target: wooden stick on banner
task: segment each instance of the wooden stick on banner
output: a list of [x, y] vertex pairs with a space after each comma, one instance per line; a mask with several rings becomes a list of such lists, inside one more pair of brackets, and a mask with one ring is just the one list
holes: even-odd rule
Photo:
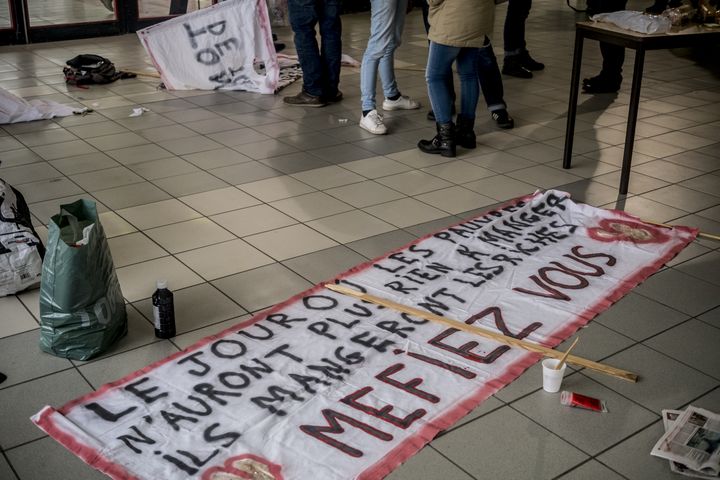
[[[704, 238], [716, 241], [720, 241], [720, 236], [702, 232], [698, 232], [698, 237]], [[669, 228], [674, 228], [674, 226], [673, 225], [647, 220], [642, 220], [646, 223], [658, 226], [661, 226]]]
[[555, 370], [560, 370], [567, 359], [571, 351], [575, 346], [579, 340], [579, 336], [578, 336], [568, 349], [565, 352], [558, 363], [555, 368]]
[[[513, 347], [522, 348], [529, 351], [542, 354], [547, 357], [559, 359], [563, 357], [564, 353], [544, 346], [506, 336], [495, 332], [436, 315], [386, 299], [362, 293], [344, 286], [333, 284], [324, 284], [325, 287], [333, 291], [402, 312], [459, 330], [482, 336]], [[616, 377], [631, 382], [635, 382], [639, 379], [637, 374], [572, 355], [568, 355], [566, 361], [569, 363], [580, 366]]]

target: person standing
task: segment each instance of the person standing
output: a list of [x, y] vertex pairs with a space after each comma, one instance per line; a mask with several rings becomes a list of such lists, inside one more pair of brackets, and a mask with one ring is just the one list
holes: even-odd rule
[[533, 71], [539, 71], [544, 69], [544, 64], [536, 61], [531, 57], [526, 47], [525, 34], [525, 26], [532, 4], [532, 0], [509, 0], [507, 13], [504, 25], [504, 46], [505, 54], [502, 73], [511, 76], [528, 79], [533, 77]]
[[[583, 79], [582, 84], [582, 88], [585, 93], [595, 94], [602, 93], [614, 93], [618, 92], [621, 86], [622, 78], [622, 68], [625, 56], [625, 48], [605, 42], [599, 42], [602, 59], [602, 67], [600, 73], [593, 77]], [[607, 13], [624, 10], [628, 0], [588, 0], [587, 5], [587, 14], [590, 16], [601, 13]]]
[[376, 81], [379, 72], [385, 98], [382, 104], [383, 111], [416, 109], [420, 107], [420, 103], [400, 94], [394, 72], [394, 53], [401, 42], [405, 19], [408, 8], [408, 0], [371, 0], [371, 14], [370, 37], [363, 58], [361, 68], [361, 101], [362, 115], [358, 126], [373, 134], [386, 134], [387, 130], [382, 117], [376, 109]]
[[[480, 48], [484, 46], [487, 38], [492, 32], [494, 17], [495, 5], [493, 0], [429, 0], [429, 17], [430, 29], [428, 37], [430, 44], [426, 75], [429, 95], [436, 120], [437, 135], [430, 140], [419, 140], [418, 147], [422, 152], [433, 154], [439, 154], [445, 157], [455, 157], [457, 144], [467, 143], [471, 149], [474, 145], [475, 137], [473, 129], [479, 95], [478, 70], [478, 57]], [[452, 74], [452, 65], [455, 61], [461, 84], [460, 111], [458, 123], [463, 129], [463, 135], [457, 135], [452, 118], [452, 99], [447, 80]]]
[[[341, 35], [342, 29], [340, 16], [341, 0], [288, 0], [288, 9], [291, 26], [294, 33], [294, 40], [303, 76], [303, 88], [297, 95], [285, 97], [283, 103], [293, 106], [320, 107], [342, 100], [342, 94], [338, 88], [340, 73], [342, 49]], [[315, 28], [319, 24], [321, 43], [318, 47]]]

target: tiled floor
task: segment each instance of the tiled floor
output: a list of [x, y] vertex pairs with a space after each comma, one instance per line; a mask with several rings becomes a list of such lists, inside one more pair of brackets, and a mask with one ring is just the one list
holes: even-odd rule
[[[506, 98], [518, 125], [511, 131], [498, 131], [482, 108], [478, 118], [478, 148], [451, 159], [421, 154], [413, 145], [434, 131], [423, 110], [386, 114], [390, 135], [377, 138], [359, 129], [358, 70], [344, 68], [341, 85], [346, 100], [322, 109], [285, 108], [280, 97], [234, 92], [167, 92], [156, 89], [157, 80], [147, 76], [83, 90], [64, 85], [60, 64], [79, 53], [92, 52], [110, 57], [121, 69], [145, 69], [145, 55], [135, 36], [0, 48], [0, 86], [24, 96], [83, 104], [96, 109], [92, 115], [5, 126], [0, 130], [0, 176], [25, 193], [40, 233], [59, 205], [83, 197], [97, 200], [129, 312], [130, 334], [104, 357], [90, 362], [73, 362], [40, 353], [38, 346], [38, 290], [0, 299], [0, 370], [9, 377], [0, 387], [0, 479], [87, 479], [102, 478], [33, 426], [27, 418], [44, 404], [58, 405], [169, 354], [361, 262], [499, 202], [541, 188], [560, 187], [589, 204], [624, 209], [648, 219], [695, 226], [720, 234], [720, 94], [717, 65], [712, 69], [699, 53], [682, 50], [649, 52], [647, 56], [630, 196], [617, 196], [629, 81], [618, 96], [581, 96], [574, 165], [568, 172], [560, 168], [568, 94], [575, 15], [562, 1], [537, 0], [528, 23], [528, 40], [532, 53], [548, 67], [531, 80], [505, 79]], [[720, 411], [720, 243], [701, 239], [585, 329], [576, 353], [639, 372], [643, 380], [635, 385], [580, 371], [567, 377], [567, 386], [608, 400], [611, 413], [596, 415], [560, 407], [556, 397], [542, 392], [536, 365], [391, 475], [392, 479], [672, 479], [667, 463], [648, 455], [661, 430], [659, 410], [693, 404]], [[402, 91], [429, 105], [422, 72], [428, 51], [418, 11], [409, 16], [397, 73]], [[170, 341], [154, 338], [148, 297], [157, 278], [167, 278], [176, 295], [178, 336]], [[360, 59], [367, 38], [368, 14], [343, 16], [345, 52]], [[587, 41], [584, 74], [596, 73], [600, 61], [597, 46]], [[501, 26], [506, 6], [498, 7], [495, 50], [502, 53]], [[130, 119], [131, 108], [143, 105], [150, 111]], [[278, 29], [279, 38], [292, 45], [288, 29]], [[297, 83], [281, 93], [293, 94], [301, 87]]]

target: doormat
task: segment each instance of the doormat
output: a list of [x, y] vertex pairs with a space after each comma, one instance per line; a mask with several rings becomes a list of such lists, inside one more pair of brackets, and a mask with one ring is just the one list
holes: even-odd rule
[[[309, 478], [340, 480], [382, 478], [538, 360], [539, 355], [333, 292], [319, 285], [239, 324], [57, 409], [47, 406], [32, 418], [39, 427], [87, 463], [115, 479], [275, 480]], [[695, 238], [697, 231], [683, 226], [670, 229], [648, 224], [623, 212], [605, 210], [572, 202], [567, 193], [550, 190], [520, 198], [484, 214], [428, 236], [338, 276], [334, 283], [432, 313], [553, 348], [660, 268]]]

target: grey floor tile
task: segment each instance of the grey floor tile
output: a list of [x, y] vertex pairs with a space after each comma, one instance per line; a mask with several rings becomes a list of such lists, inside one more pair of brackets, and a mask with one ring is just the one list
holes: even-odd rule
[[704, 322], [717, 327], [720, 328], [720, 306], [698, 317], [698, 319]]
[[21, 480], [32, 479], [83, 480], [106, 480], [107, 476], [89, 466], [58, 443], [46, 436], [45, 438], [32, 442], [7, 452], [8, 457], [16, 469]]
[[606, 401], [609, 412], [603, 413], [560, 405], [560, 395], [550, 393], [540, 390], [510, 404], [515, 408], [571, 444], [588, 454], [595, 455], [650, 424], [659, 416], [630, 401], [622, 396], [581, 374], [575, 373], [565, 377], [561, 389], [579, 393], [601, 399]]
[[[434, 441], [431, 445], [447, 458], [476, 478], [498, 478], [519, 480], [528, 479], [546, 479], [554, 477], [587, 459], [586, 455], [568, 443], [549, 432], [539, 425], [509, 407], [503, 407], [452, 432]], [[523, 452], [521, 456], [516, 453]], [[493, 431], [492, 435], [486, 434]]]
[[474, 479], [456, 465], [451, 462], [431, 447], [426, 447], [399, 468], [385, 478], [388, 480], [434, 480], [438, 479], [449, 480], [470, 480]]
[[93, 192], [93, 196], [102, 202], [110, 208], [116, 210], [152, 203], [170, 198], [170, 195], [156, 186], [149, 182], [139, 183]]
[[345, 246], [337, 246], [328, 249], [293, 258], [282, 262], [287, 267], [308, 280], [314, 284], [325, 281], [329, 281], [339, 274], [348, 270], [353, 267], [366, 261], [366, 259], [351, 250]]
[[720, 378], [717, 367], [720, 363], [720, 351], [717, 347], [720, 343], [720, 330], [700, 321], [692, 319], [644, 342], [648, 346], [715, 378]]
[[718, 407], [716, 406], [720, 405], [720, 388], [717, 388], [712, 391], [708, 393], [697, 399], [693, 400], [690, 404], [695, 406], [717, 412]]
[[0, 388], [6, 388], [16, 384], [47, 375], [56, 372], [72, 368], [71, 362], [67, 359], [58, 357], [42, 352], [39, 347], [40, 330], [36, 329], [27, 332], [0, 339], [0, 369], [7, 377], [6, 381], [0, 384]]
[[564, 475], [558, 477], [558, 480], [623, 480], [623, 477], [595, 460], [591, 460], [588, 462], [583, 464]]
[[[205, 283], [172, 292], [174, 296], [176, 330], [179, 335], [209, 325], [218, 323], [228, 319], [238, 317], [246, 313], [242, 308], [221, 292], [209, 284]], [[147, 299], [134, 304], [149, 322], [153, 320], [153, 308], [151, 299]]]
[[691, 259], [679, 265], [675, 268], [680, 271], [716, 285], [720, 285], [720, 252], [714, 251]]
[[667, 269], [652, 276], [636, 288], [636, 292], [689, 315], [696, 315], [716, 306], [720, 301], [720, 287], [714, 285], [673, 269]]
[[589, 359], [597, 361], [624, 349], [633, 344], [633, 340], [606, 327], [596, 322], [591, 322], [579, 330], [572, 336], [559, 345], [557, 349], [564, 351], [570, 346], [576, 337], [580, 337], [578, 344], [573, 350], [573, 354]]
[[0, 478], [8, 480], [17, 480], [17, 477], [11, 468], [4, 455], [0, 454]]
[[631, 291], [630, 293], [597, 317], [594, 321], [637, 341], [641, 341], [688, 319], [689, 316]]
[[645, 429], [607, 451], [597, 457], [597, 460], [606, 465], [630, 480], [645, 480], [649, 479], [666, 480], [677, 480], [678, 476], [670, 471], [669, 464], [667, 460], [656, 457], [650, 455], [651, 449], [664, 432], [662, 422], [658, 421], [649, 428]]
[[211, 282], [218, 288], [237, 302], [250, 313], [276, 304], [312, 286], [312, 284], [280, 264], [272, 264]]
[[98, 388], [103, 384], [118, 380], [131, 373], [148, 365], [164, 358], [178, 351], [178, 349], [166, 339], [152, 344], [95, 361], [92, 361], [78, 367], [83, 376], [92, 384], [94, 388]]
[[93, 390], [75, 369], [65, 370], [36, 380], [0, 390], [0, 402], [3, 406], [3, 414], [0, 418], [0, 444], [4, 450], [17, 446], [23, 443], [43, 437], [45, 433], [38, 428], [30, 421], [30, 417], [42, 409], [45, 405], [60, 406], [78, 397]]
[[384, 255], [415, 240], [416, 237], [402, 230], [396, 230], [390, 232], [363, 239], [346, 244], [347, 247], [359, 253], [368, 259], [373, 259]]
[[637, 383], [631, 383], [595, 372], [585, 371], [585, 374], [615, 391], [655, 412], [659, 412], [663, 409], [678, 409], [695, 398], [711, 390], [720, 384], [718, 379], [714, 379], [659, 352], [642, 345], [636, 345], [622, 352], [604, 359], [604, 363], [631, 371], [639, 375], [640, 379]]

